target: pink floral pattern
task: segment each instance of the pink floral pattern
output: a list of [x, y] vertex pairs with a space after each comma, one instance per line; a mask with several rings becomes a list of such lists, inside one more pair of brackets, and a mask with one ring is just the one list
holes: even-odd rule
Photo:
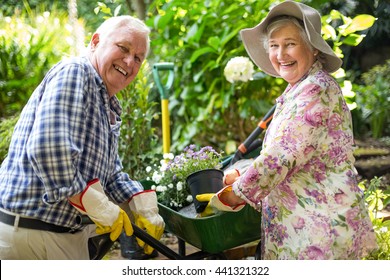
[[285, 91], [277, 100], [277, 105], [272, 122], [267, 130], [262, 151], [247, 171], [233, 185], [233, 191], [253, 207], [262, 212], [264, 259], [361, 259], [370, 251], [377, 247], [375, 234], [364, 201], [362, 192], [357, 184], [353, 153], [353, 140], [351, 116], [338, 84], [329, 74], [323, 71], [320, 63], [316, 62], [305, 77], [292, 87], [288, 86]]

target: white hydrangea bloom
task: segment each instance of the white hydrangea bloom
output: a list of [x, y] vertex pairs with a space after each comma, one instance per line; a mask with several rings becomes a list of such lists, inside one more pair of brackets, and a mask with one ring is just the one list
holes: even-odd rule
[[231, 83], [233, 83], [237, 81], [241, 81], [246, 82], [253, 79], [252, 78], [254, 73], [254, 66], [252, 62], [250, 61], [248, 57], [237, 56], [229, 60], [224, 70], [224, 74], [226, 79]]

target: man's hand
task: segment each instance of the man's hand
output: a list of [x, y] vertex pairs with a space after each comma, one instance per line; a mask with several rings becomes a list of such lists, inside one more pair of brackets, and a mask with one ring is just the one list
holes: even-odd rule
[[69, 198], [70, 204], [83, 214], [88, 215], [97, 226], [96, 233], [101, 234], [110, 233], [110, 238], [113, 242], [119, 237], [123, 229], [128, 236], [133, 235], [133, 229], [129, 218], [125, 212], [117, 205], [110, 201], [105, 194], [98, 178], [88, 182], [86, 189], [79, 195]]
[[[147, 233], [152, 236], [156, 239], [159, 240], [164, 232], [165, 224], [162, 218], [158, 213], [157, 195], [156, 195], [155, 191], [144, 191], [138, 193], [134, 195], [129, 202], [129, 206], [134, 216], [135, 224], [142, 229], [146, 230]], [[137, 238], [137, 241], [140, 246], [144, 248], [144, 252], [150, 255], [153, 251], [153, 247], [150, 246], [143, 241]]]

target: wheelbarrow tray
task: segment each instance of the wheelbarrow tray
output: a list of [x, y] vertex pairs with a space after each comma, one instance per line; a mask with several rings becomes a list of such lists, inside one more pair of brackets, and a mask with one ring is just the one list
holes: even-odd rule
[[238, 212], [224, 212], [212, 216], [200, 218], [192, 218], [184, 215], [160, 203], [159, 204], [159, 212], [163, 219], [166, 225], [165, 230], [177, 236], [177, 237], [203, 251], [214, 254], [260, 239], [260, 232], [261, 214], [248, 205]]

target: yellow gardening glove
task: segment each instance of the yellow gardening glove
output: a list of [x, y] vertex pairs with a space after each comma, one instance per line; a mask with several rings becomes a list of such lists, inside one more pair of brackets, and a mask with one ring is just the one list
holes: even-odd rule
[[110, 233], [110, 238], [113, 242], [119, 237], [123, 229], [128, 236], [133, 235], [133, 229], [129, 218], [125, 212], [117, 205], [110, 201], [104, 193], [103, 189], [98, 179], [94, 179], [88, 183], [86, 188], [81, 195], [80, 200], [80, 204], [70, 201], [71, 204], [79, 211], [83, 214], [88, 215], [90, 218], [97, 226], [96, 233], [101, 234]]
[[220, 197], [223, 193], [232, 191], [232, 186], [227, 186], [222, 189], [218, 192], [214, 194], [210, 193], [202, 194], [196, 196], [196, 199], [201, 202], [208, 202], [208, 204], [205, 209], [200, 215], [202, 217], [210, 216], [219, 212], [237, 212], [241, 210], [245, 205], [245, 203], [241, 203], [241, 204], [235, 206], [231, 206], [224, 203], [220, 200]]
[[91, 218], [93, 220], [97, 227], [96, 232], [98, 234], [103, 234], [111, 232], [110, 233], [110, 238], [113, 242], [114, 241], [119, 237], [122, 232], [123, 228], [124, 229], [127, 236], [131, 236], [133, 233], [133, 228], [130, 220], [124, 210], [120, 209], [120, 211], [117, 219], [113, 224], [112, 226], [104, 226], [99, 223], [99, 222], [95, 221]]
[[[140, 192], [134, 195], [129, 202], [130, 211], [131, 210], [135, 220], [135, 224], [142, 229], [146, 230], [147, 233], [156, 239], [159, 240], [164, 232], [165, 224], [162, 218], [158, 213], [157, 195], [155, 191], [149, 191]], [[154, 248], [147, 244], [142, 240], [137, 238], [137, 242], [140, 246], [144, 248], [144, 252], [149, 255], [153, 252]]]
[[202, 212], [198, 214], [202, 217], [205, 217], [210, 216], [215, 214], [215, 212], [213, 208], [210, 203], [211, 198], [216, 194], [213, 193], [206, 193], [202, 194], [196, 195], [196, 199], [200, 202], [208, 202], [208, 203], [206, 207], [203, 212]]

